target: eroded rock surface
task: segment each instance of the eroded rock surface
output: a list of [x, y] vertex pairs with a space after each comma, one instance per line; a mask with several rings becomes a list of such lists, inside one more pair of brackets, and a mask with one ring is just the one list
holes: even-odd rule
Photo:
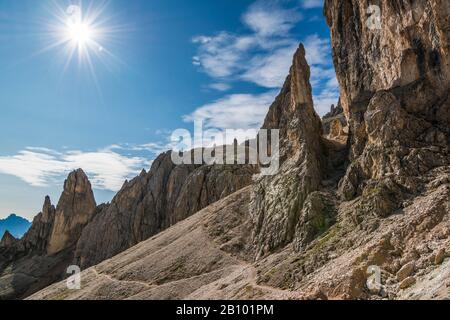
[[[434, 169], [448, 166], [450, 162], [449, 150], [450, 128], [450, 65], [449, 21], [450, 9], [448, 1], [403, 1], [401, 5], [395, 1], [378, 1], [382, 19], [378, 28], [371, 26], [371, 15], [367, 14], [370, 5], [369, 1], [340, 1], [326, 0], [325, 14], [331, 30], [334, 58], [338, 80], [341, 87], [341, 101], [350, 126], [351, 144], [350, 165], [340, 187], [340, 194], [344, 200], [351, 200], [362, 195], [368, 198], [368, 209], [381, 216], [386, 216], [401, 208], [402, 199], [411, 198], [423, 192], [427, 181], [426, 174]], [[449, 178], [441, 177], [444, 182]]]
[[310, 69], [306, 61], [304, 48], [301, 44], [294, 57], [293, 65], [281, 92], [271, 107], [264, 123], [263, 129], [280, 129], [280, 168], [274, 176], [262, 176], [253, 186], [253, 196], [251, 208], [255, 226], [253, 233], [254, 241], [258, 251], [257, 256], [261, 256], [293, 241], [300, 214], [309, 195], [319, 189], [322, 181], [324, 167], [321, 120], [314, 110], [310, 82]]
[[214, 202], [252, 183], [252, 177], [257, 171], [255, 167], [247, 165], [208, 166], [204, 165], [183, 165], [175, 166], [172, 161], [170, 151], [156, 158], [149, 173], [143, 172], [140, 176], [125, 184], [110, 204], [104, 207], [84, 230], [77, 244], [76, 257], [82, 267], [91, 266], [115, 255], [173, 225]]
[[336, 107], [332, 104], [330, 112], [325, 115], [322, 119], [322, 123], [323, 127], [324, 135], [331, 139], [341, 141], [346, 144], [348, 137], [348, 125], [340, 99]]
[[74, 245], [78, 240], [83, 229], [92, 218], [96, 210], [96, 204], [90, 182], [84, 172], [80, 169], [71, 173], [68, 177], [64, 184], [64, 189], [57, 206], [52, 231], [47, 248], [47, 252], [50, 256]]

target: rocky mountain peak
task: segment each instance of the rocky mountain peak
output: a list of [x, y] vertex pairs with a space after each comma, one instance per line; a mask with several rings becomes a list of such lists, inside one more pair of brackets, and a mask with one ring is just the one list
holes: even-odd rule
[[46, 196], [44, 202], [42, 210], [42, 222], [48, 223], [49, 222], [53, 222], [54, 218], [55, 207], [52, 205], [51, 200], [49, 196]]
[[315, 144], [313, 148], [319, 148], [320, 144], [318, 140], [322, 133], [322, 129], [320, 117], [315, 113], [312, 96], [312, 89], [310, 83], [310, 68], [306, 60], [304, 47], [301, 43], [294, 56], [292, 66], [280, 93], [270, 108], [263, 124], [262, 129], [280, 129], [280, 157], [282, 161], [299, 154], [301, 148], [300, 143]]
[[87, 176], [81, 168], [70, 173], [64, 184], [64, 191], [63, 191], [56, 208], [54, 225], [47, 249], [48, 254], [53, 254], [63, 250], [74, 244], [80, 237], [83, 227], [90, 221], [94, 214], [96, 209], [96, 203], [90, 182]]
[[[69, 195], [80, 194], [84, 194], [88, 195], [93, 194], [92, 192], [91, 185], [87, 176], [85, 172], [81, 168], [71, 172], [68, 176], [64, 183], [64, 190], [63, 192]], [[66, 200], [61, 197], [60, 202]]]
[[0, 247], [7, 248], [12, 247], [17, 241], [17, 240], [14, 236], [13, 237], [9, 231], [6, 231], [3, 236], [0, 242]]
[[291, 107], [297, 108], [302, 105], [312, 114], [314, 110], [313, 108], [312, 91], [311, 86], [309, 81], [310, 77], [310, 68], [306, 60], [306, 54], [305, 49], [303, 44], [300, 44], [293, 58], [293, 63], [290, 72], [291, 100]]

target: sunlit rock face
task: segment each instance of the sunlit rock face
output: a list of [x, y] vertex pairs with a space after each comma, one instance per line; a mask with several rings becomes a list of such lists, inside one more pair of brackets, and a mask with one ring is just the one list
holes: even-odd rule
[[[404, 107], [410, 112], [419, 113], [431, 120], [448, 121], [448, 114], [440, 114], [441, 117], [447, 115], [446, 119], [437, 119], [438, 114], [427, 103], [434, 103], [447, 96], [450, 77], [450, 24], [449, 20], [450, 6], [448, 0], [416, 1], [392, 1], [388, 0], [372, 1], [365, 0], [361, 1], [353, 0], [340, 1], [336, 0], [325, 0], [325, 17], [330, 27], [336, 71], [341, 89], [343, 107], [347, 115], [351, 118], [364, 111], [370, 99], [377, 91], [388, 90], [409, 85], [416, 89], [405, 103]], [[373, 19], [377, 17], [378, 9], [371, 9], [374, 4], [379, 8], [380, 20], [378, 25]]]
[[80, 169], [71, 173], [68, 177], [64, 184], [64, 190], [57, 205], [52, 233], [49, 240], [47, 251], [50, 255], [61, 251], [75, 244], [78, 240], [84, 227], [92, 218], [96, 210], [96, 204], [90, 182], [84, 172]]
[[[0, 277], [0, 297], [24, 296], [46, 285], [34, 279], [43, 279], [50, 283], [61, 276], [64, 267], [73, 262], [88, 266], [106, 260], [83, 274], [90, 283], [78, 292], [68, 292], [64, 282], [46, 289], [33, 298], [164, 298], [240, 299], [244, 298], [369, 299], [439, 296], [448, 278], [448, 249], [450, 244], [449, 63], [449, 1], [345, 0], [326, 0], [325, 14], [331, 29], [334, 59], [341, 90], [341, 103], [349, 125], [349, 142], [338, 123], [329, 126], [332, 140], [325, 138], [320, 119], [314, 111], [307, 63], [303, 46], [297, 50], [289, 76], [266, 118], [263, 129], [280, 129], [280, 170], [272, 176], [260, 176], [252, 183], [253, 167], [174, 166], [168, 154], [163, 154], [155, 161], [151, 170], [126, 183], [110, 204], [98, 206], [94, 213], [88, 188], [74, 187], [73, 179], [68, 179], [67, 187], [56, 209], [48, 201], [26, 238], [32, 247], [59, 253], [52, 256], [33, 256], [14, 261], [13, 276]], [[368, 288], [367, 273], [370, 267], [379, 267], [384, 279], [379, 288]], [[366, 10], [375, 3], [381, 15], [379, 27], [366, 23], [376, 9]], [[12, 270], [1, 259], [10, 251], [0, 251], [0, 270]], [[86, 206], [76, 206], [77, 196], [88, 200]], [[177, 223], [205, 206], [204, 210], [181, 223]], [[80, 234], [78, 227], [88, 221], [87, 225]], [[71, 245], [75, 236], [81, 236], [76, 244]], [[159, 236], [150, 237], [165, 229]], [[246, 185], [250, 187], [233, 192]]]
[[[379, 215], [387, 215], [400, 204], [398, 200], [418, 193], [435, 176], [448, 177], [450, 126], [450, 5], [447, 0], [419, 1], [392, 1], [326, 0], [324, 12], [331, 31], [334, 61], [341, 90], [341, 101], [350, 126], [351, 144], [350, 166], [341, 184], [340, 192], [343, 199], [349, 200], [361, 194], [369, 194], [374, 197], [374, 208]], [[378, 12], [380, 20], [378, 24], [373, 21]], [[398, 198], [395, 203], [389, 200]]]
[[322, 119], [322, 124], [324, 133], [329, 139], [334, 140], [340, 141], [346, 143], [348, 139], [348, 129], [347, 122], [340, 100], [339, 101], [336, 107], [332, 104], [330, 112], [325, 115]]

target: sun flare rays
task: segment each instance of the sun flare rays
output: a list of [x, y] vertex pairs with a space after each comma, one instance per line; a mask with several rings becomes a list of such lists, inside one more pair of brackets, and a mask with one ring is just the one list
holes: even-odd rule
[[[63, 74], [73, 65], [77, 65], [78, 69], [83, 68], [87, 68], [97, 86], [98, 86], [95, 68], [99, 62], [109, 69], [111, 65], [122, 62], [108, 48], [110, 43], [117, 43], [117, 37], [127, 29], [113, 24], [112, 23], [112, 17], [107, 15], [108, 1], [80, 1], [73, 3], [62, 5], [62, 2], [54, 0], [49, 8], [50, 18], [46, 24], [46, 45], [36, 54], [39, 54], [50, 51], [58, 51], [63, 60]], [[84, 6], [85, 2], [89, 4]]]

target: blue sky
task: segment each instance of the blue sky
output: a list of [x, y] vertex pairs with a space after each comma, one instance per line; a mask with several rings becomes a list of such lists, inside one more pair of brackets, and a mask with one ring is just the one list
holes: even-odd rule
[[[323, 115], [339, 97], [331, 59], [328, 29], [322, 15], [322, 1], [318, 0], [194, 0], [113, 0], [103, 3], [99, 1], [68, 1], [2, 0], [0, 4], [0, 164], [0, 219], [12, 212], [31, 218], [40, 211], [45, 195], [49, 194], [55, 203], [61, 192], [64, 179], [70, 170], [82, 167], [90, 177], [98, 202], [109, 201], [125, 179], [135, 177], [143, 168], [148, 169], [156, 155], [168, 148], [170, 133], [177, 128], [192, 129], [194, 119], [202, 119], [208, 128], [258, 128], [287, 74], [295, 50], [300, 42], [304, 42], [311, 68], [316, 110]], [[96, 44], [85, 48], [91, 58], [89, 64], [85, 54], [79, 60], [76, 52], [72, 59], [66, 45], [57, 45], [59, 35], [65, 30], [64, 17], [70, 5], [80, 6], [83, 17], [92, 17], [92, 27], [98, 30], [92, 37]]]

